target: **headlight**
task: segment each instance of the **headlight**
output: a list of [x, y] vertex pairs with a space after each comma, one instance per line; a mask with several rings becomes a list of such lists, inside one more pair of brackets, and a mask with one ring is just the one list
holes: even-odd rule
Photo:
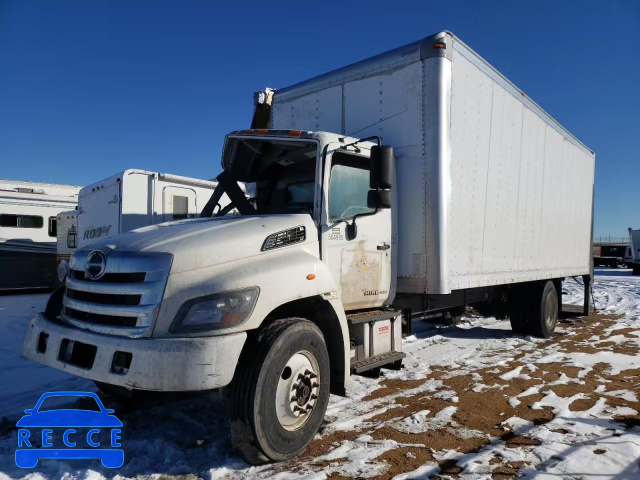
[[187, 301], [180, 309], [170, 329], [171, 332], [203, 331], [235, 327], [242, 324], [251, 315], [259, 294], [259, 287], [253, 287], [245, 289], [225, 292], [197, 298]]

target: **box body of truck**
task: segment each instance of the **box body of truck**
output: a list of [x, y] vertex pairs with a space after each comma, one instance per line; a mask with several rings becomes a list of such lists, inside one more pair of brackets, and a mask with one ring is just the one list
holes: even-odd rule
[[495, 69], [452, 34], [446, 32], [275, 92], [271, 109], [271, 129], [324, 130], [362, 138], [376, 135], [394, 148], [396, 165], [394, 242], [398, 293], [448, 294], [454, 290], [589, 274], [591, 269], [591, 233], [595, 158], [593, 153]]

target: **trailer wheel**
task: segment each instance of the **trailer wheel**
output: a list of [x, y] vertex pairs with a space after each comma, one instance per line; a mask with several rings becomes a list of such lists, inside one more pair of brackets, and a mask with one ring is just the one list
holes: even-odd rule
[[547, 281], [542, 288], [535, 289], [539, 292], [537, 296], [532, 292], [533, 313], [531, 327], [531, 333], [536, 336], [543, 338], [549, 338], [553, 333], [558, 320], [559, 304], [557, 289], [552, 281]]
[[322, 422], [329, 400], [330, 362], [324, 338], [319, 328], [307, 319], [290, 318], [275, 321], [262, 330], [255, 341], [247, 350], [236, 370], [237, 374], [231, 386], [231, 435], [234, 446], [241, 451], [247, 462], [255, 464], [290, 459], [303, 452], [316, 434]]
[[529, 313], [529, 305], [527, 293], [528, 288], [516, 287], [509, 297], [509, 317], [513, 333], [524, 334], [529, 334], [529, 321], [528, 317]]
[[520, 286], [511, 296], [510, 318], [512, 329], [515, 333], [528, 334], [543, 338], [548, 338], [552, 335], [558, 320], [559, 304], [557, 289], [552, 281], [545, 281]]

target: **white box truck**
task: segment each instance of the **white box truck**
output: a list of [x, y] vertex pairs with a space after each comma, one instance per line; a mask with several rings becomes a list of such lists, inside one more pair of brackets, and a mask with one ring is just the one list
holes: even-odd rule
[[[568, 276], [584, 276], [587, 310], [591, 267], [594, 154], [511, 83], [451, 33], [444, 32], [296, 85], [260, 94], [251, 129], [232, 132], [225, 139], [219, 185], [198, 219], [151, 226], [88, 245], [73, 255], [62, 301], [52, 298], [45, 313], [37, 315], [30, 324], [21, 353], [28, 358], [107, 385], [152, 391], [195, 391], [229, 386], [233, 442], [249, 461], [282, 460], [302, 453], [320, 427], [331, 393], [346, 395], [351, 375], [381, 367], [399, 368], [402, 360], [402, 335], [414, 319], [458, 315], [467, 304], [509, 318], [516, 333], [551, 336], [561, 307], [561, 281]], [[231, 218], [216, 217], [213, 206], [224, 191], [240, 214]], [[236, 182], [248, 182], [252, 198], [246, 199]]]

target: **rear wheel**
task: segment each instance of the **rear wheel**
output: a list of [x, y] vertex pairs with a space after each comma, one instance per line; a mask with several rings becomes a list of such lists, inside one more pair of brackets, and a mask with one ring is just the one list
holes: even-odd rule
[[292, 458], [303, 452], [319, 429], [326, 411], [329, 398], [329, 386], [330, 364], [324, 337], [316, 325], [306, 319], [292, 318], [275, 321], [260, 332], [254, 344], [247, 349], [237, 368], [237, 375], [231, 387], [231, 430], [233, 445], [242, 452], [246, 460], [251, 463], [262, 463], [269, 460], [280, 461]]
[[632, 274], [635, 276], [639, 276], [640, 274], [640, 265], [638, 264], [634, 264], [632, 268]]
[[549, 338], [553, 334], [558, 320], [559, 304], [557, 289], [552, 281], [546, 281], [541, 291], [541, 295], [538, 296], [538, 304], [535, 305], [533, 321], [531, 325], [531, 333], [536, 336], [543, 338]]
[[512, 294], [511, 298], [510, 319], [513, 332], [523, 334], [529, 334], [543, 338], [548, 338], [552, 335], [558, 320], [559, 308], [559, 301], [557, 289], [552, 281], [520, 285]]

